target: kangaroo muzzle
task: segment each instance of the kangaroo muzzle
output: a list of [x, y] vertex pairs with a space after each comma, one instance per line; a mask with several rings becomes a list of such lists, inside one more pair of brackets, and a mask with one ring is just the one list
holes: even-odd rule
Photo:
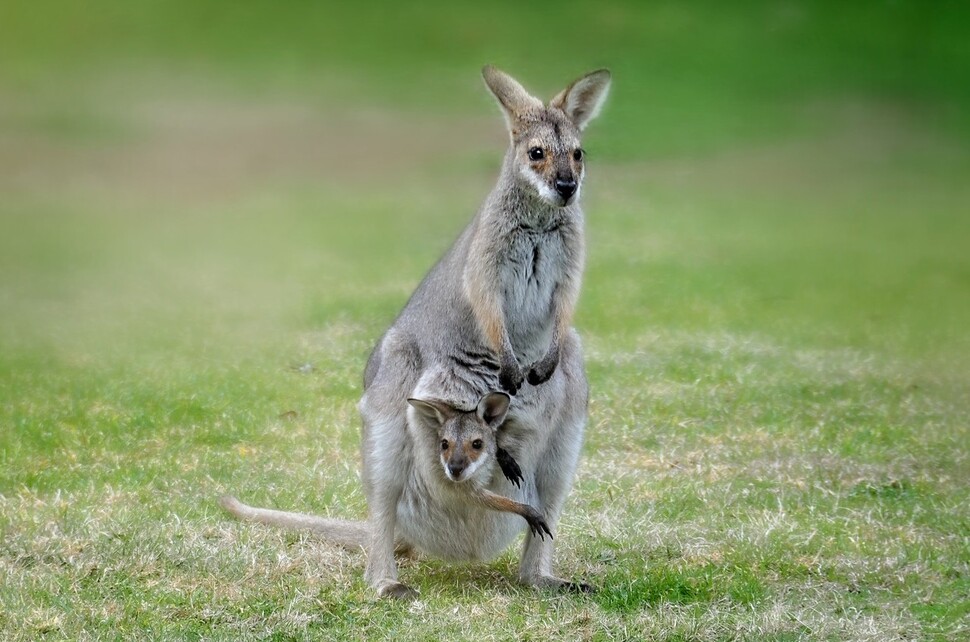
[[577, 189], [577, 183], [575, 179], [571, 177], [557, 177], [555, 181], [555, 190], [563, 200], [563, 204], [566, 204], [575, 193]]

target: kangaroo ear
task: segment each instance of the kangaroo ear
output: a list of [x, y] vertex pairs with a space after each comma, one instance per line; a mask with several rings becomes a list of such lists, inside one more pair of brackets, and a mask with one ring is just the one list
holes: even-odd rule
[[498, 428], [504, 421], [510, 405], [510, 396], [503, 392], [490, 392], [483, 397], [478, 405], [477, 414], [486, 424], [493, 428]]
[[607, 96], [611, 82], [611, 72], [606, 69], [600, 69], [592, 72], [576, 80], [554, 98], [550, 103], [550, 107], [555, 107], [563, 111], [579, 130], [583, 130], [590, 120], [598, 115]]
[[408, 403], [418, 411], [422, 418], [439, 426], [443, 425], [445, 422], [456, 414], [456, 410], [448, 404], [440, 400], [434, 399], [426, 399], [408, 398]]
[[502, 108], [508, 125], [511, 130], [516, 119], [529, 109], [542, 108], [542, 102], [528, 93], [521, 84], [507, 74], [490, 65], [486, 65], [481, 72], [486, 85], [495, 97]]

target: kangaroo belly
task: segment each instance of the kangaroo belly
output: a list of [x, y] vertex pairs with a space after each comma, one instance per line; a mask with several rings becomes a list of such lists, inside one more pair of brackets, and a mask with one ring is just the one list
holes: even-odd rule
[[526, 522], [518, 515], [493, 511], [478, 505], [466, 497], [462, 498], [460, 494], [452, 497], [436, 496], [408, 489], [402, 497], [397, 508], [397, 532], [401, 539], [422, 552], [434, 557], [451, 561], [484, 561], [492, 559], [504, 551], [526, 528]]

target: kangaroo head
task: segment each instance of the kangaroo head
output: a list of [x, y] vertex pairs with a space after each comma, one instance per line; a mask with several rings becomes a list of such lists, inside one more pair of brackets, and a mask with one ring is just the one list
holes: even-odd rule
[[424, 420], [436, 427], [438, 439], [440, 460], [447, 478], [455, 482], [462, 482], [471, 478], [486, 462], [495, 457], [497, 449], [496, 432], [504, 420], [510, 403], [510, 397], [502, 392], [492, 392], [483, 396], [475, 410], [464, 411], [447, 402], [435, 399], [407, 399]]
[[516, 180], [543, 201], [554, 206], [563, 207], [578, 200], [584, 171], [584, 154], [580, 138], [582, 130], [599, 112], [607, 96], [611, 80], [611, 73], [605, 69], [594, 71], [574, 81], [558, 94], [546, 105], [530, 94], [511, 76], [491, 66], [486, 66], [482, 72], [486, 84], [502, 108], [511, 136], [511, 154]]

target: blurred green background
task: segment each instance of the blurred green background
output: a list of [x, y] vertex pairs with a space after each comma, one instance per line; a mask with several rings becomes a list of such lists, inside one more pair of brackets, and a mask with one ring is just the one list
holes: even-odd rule
[[[4, 289], [6, 342], [18, 321], [38, 329], [29, 310], [60, 269], [77, 276], [87, 265], [126, 250], [139, 255], [121, 277], [135, 278], [151, 245], [170, 233], [181, 251], [246, 263], [249, 279], [286, 281], [286, 275], [259, 269], [243, 247], [226, 247], [251, 233], [276, 252], [311, 253], [328, 235], [347, 234], [333, 250], [342, 270], [361, 248], [404, 242], [421, 258], [406, 266], [363, 260], [351, 269], [379, 280], [408, 267], [413, 281], [473, 213], [500, 161], [503, 128], [477, 74], [484, 61], [503, 67], [546, 98], [590, 67], [609, 66], [617, 78], [607, 112], [586, 137], [593, 161], [589, 187], [592, 258], [581, 326], [609, 333], [635, 332], [657, 324], [767, 332], [842, 345], [883, 348], [929, 358], [967, 355], [968, 285], [967, 142], [970, 131], [970, 50], [966, 3], [870, 2], [614, 3], [437, 3], [357, 5], [337, 3], [101, 2], [4, 3], [0, 10], [0, 172]], [[192, 269], [175, 253], [170, 268]]]
[[[53, 631], [71, 639], [96, 630], [208, 635], [229, 621], [254, 634], [330, 626], [329, 621], [265, 621], [268, 613], [289, 613], [293, 591], [377, 622], [359, 582], [349, 595], [308, 571], [279, 580], [271, 566], [246, 567], [237, 545], [271, 559], [280, 543], [241, 527], [227, 536], [211, 498], [230, 489], [253, 502], [361, 516], [365, 506], [356, 481], [357, 400], [365, 356], [427, 270], [472, 216], [495, 178], [506, 143], [503, 120], [478, 76], [483, 63], [495, 63], [546, 99], [582, 73], [605, 65], [615, 74], [610, 101], [586, 133], [588, 264], [577, 324], [586, 346], [593, 395], [587, 450], [562, 537], [564, 570], [604, 585], [593, 621], [674, 639], [722, 639], [725, 623], [758, 639], [858, 639], [966, 631], [967, 443], [970, 328], [970, 4], [963, 2], [582, 2], [394, 3], [8, 0], [0, 4], [0, 519], [3, 532], [0, 629], [32, 636]], [[479, 603], [462, 589], [467, 572], [420, 565], [426, 596]], [[515, 593], [509, 626], [546, 614]], [[643, 602], [687, 607], [702, 602], [689, 618], [641, 609]], [[878, 565], [895, 547], [909, 574]], [[794, 622], [779, 615], [774, 638], [758, 633], [778, 613], [801, 613]], [[776, 505], [790, 531], [763, 523]], [[685, 543], [704, 540], [715, 550], [705, 557]], [[226, 586], [251, 586], [257, 594], [225, 595]], [[196, 619], [199, 603], [218, 614]]]

